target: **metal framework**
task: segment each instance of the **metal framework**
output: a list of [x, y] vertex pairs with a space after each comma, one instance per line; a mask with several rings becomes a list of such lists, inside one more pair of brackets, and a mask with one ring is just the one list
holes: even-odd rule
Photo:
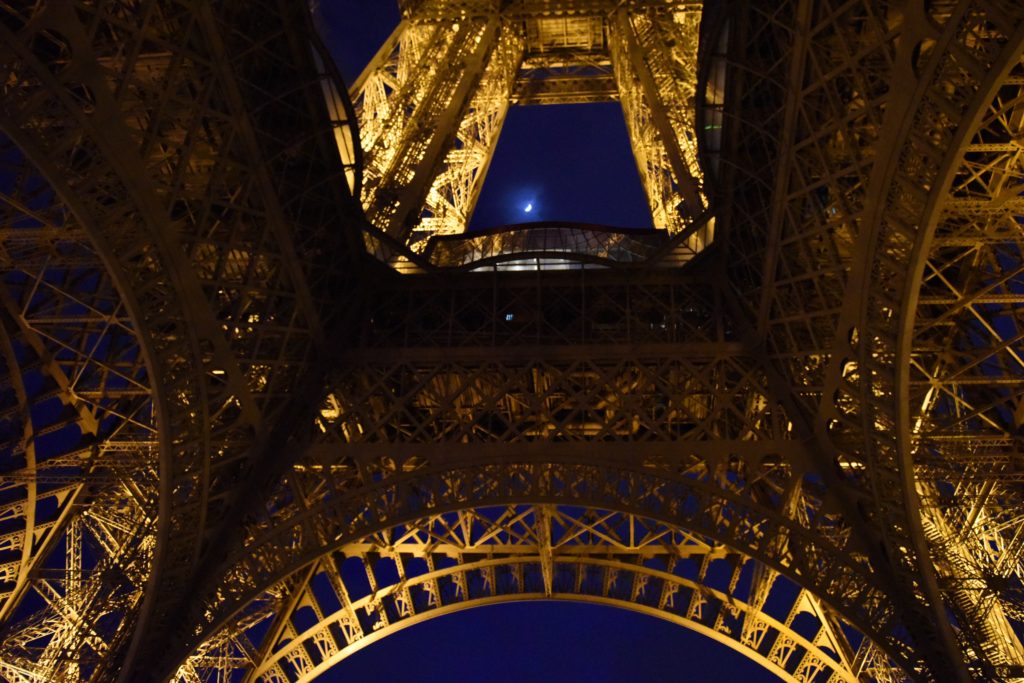
[[620, 100], [655, 227], [682, 236], [691, 258], [713, 238], [713, 227], [704, 220], [707, 204], [697, 152], [695, 106], [701, 1], [695, 0], [620, 3], [610, 0], [566, 4], [567, 9], [527, 0], [511, 2], [410, 2], [403, 5], [404, 19], [352, 87], [366, 165], [362, 202], [372, 225], [421, 252], [431, 236], [464, 233], [476, 204], [510, 104], [562, 104]]
[[[360, 649], [403, 628], [462, 609], [524, 599], [575, 600], [636, 610], [695, 630], [744, 653], [784, 679], [848, 681], [883, 675], [892, 667], [886, 656], [866, 637], [853, 646], [846, 638], [851, 629], [809, 592], [786, 582], [772, 569], [689, 532], [639, 516], [592, 509], [568, 509], [549, 504], [481, 508], [431, 516], [357, 540], [324, 557], [292, 580], [270, 587], [222, 637], [207, 640], [183, 668], [182, 677], [202, 680], [209, 670], [248, 669], [251, 680], [308, 681]], [[268, 628], [273, 635], [252, 643], [246, 634]], [[281, 595], [289, 596], [282, 609]]]
[[[347, 99], [300, 2], [51, 2], [0, 3], [0, 679], [11, 681], [309, 681], [356, 650], [411, 624], [464, 608], [516, 599], [572, 599], [636, 609], [712, 636], [789, 681], [1000, 681], [1024, 678], [1024, 232], [1024, 8], [1013, 0], [886, 3], [879, 0], [732, 0], [701, 15], [697, 3], [647, 0], [404, 0], [402, 23]], [[419, 257], [426, 236], [463, 229], [509, 104], [620, 98], [654, 214], [675, 237], [638, 244], [616, 262], [610, 248], [625, 238], [582, 226], [530, 236], [514, 230], [445, 243], [449, 261]], [[568, 248], [609, 252], [592, 269], [499, 268], [506, 256], [558, 261]]]

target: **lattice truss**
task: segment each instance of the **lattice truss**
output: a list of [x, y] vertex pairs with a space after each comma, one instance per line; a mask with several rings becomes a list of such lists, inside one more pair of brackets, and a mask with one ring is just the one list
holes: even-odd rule
[[981, 125], [965, 139], [947, 198], [936, 210], [936, 229], [926, 256], [917, 309], [913, 315], [915, 344], [908, 379], [918, 490], [922, 500], [924, 531], [939, 565], [937, 569], [973, 640], [985, 649], [975, 655], [1007, 666], [1024, 664], [1019, 627], [1024, 621], [1024, 519], [1020, 438], [1024, 417], [1024, 390], [1021, 383], [1024, 293], [1022, 217], [1024, 213], [1024, 160], [1019, 142], [1024, 134], [1024, 64], [1017, 62], [981, 114]]
[[0, 675], [10, 680], [76, 680], [89, 677], [124, 621], [139, 605], [154, 549], [156, 519], [151, 505], [157, 496], [157, 437], [149, 385], [136, 332], [128, 314], [85, 230], [34, 166], [7, 139], [0, 150], [0, 167], [5, 186], [0, 202], [0, 258], [6, 266], [0, 296], [0, 342], [3, 354], [2, 478], [0, 486], [0, 619], [6, 624], [0, 661]]
[[[605, 278], [600, 286], [586, 285], [586, 274], [564, 272], [508, 279], [482, 289], [479, 275], [377, 285], [373, 291], [384, 305], [366, 326], [361, 345], [344, 356], [321, 410], [317, 428], [235, 553], [206, 586], [187, 618], [202, 628], [193, 639], [196, 649], [177, 674], [180, 680], [216, 680], [232, 672], [261, 680], [300, 680], [314, 676], [351, 652], [397, 628], [458, 607], [518, 597], [544, 597], [544, 575], [552, 596], [617, 604], [627, 593], [643, 609], [722, 639], [790, 680], [902, 680], [918, 663], [901, 639], [899, 614], [860, 551], [819, 476], [805, 469], [807, 456], [783, 410], [768, 401], [766, 379], [726, 329], [715, 295], [698, 285], [703, 276], [654, 272], [644, 277]], [[595, 510], [627, 510], [648, 529], [684, 529], [711, 553], [689, 564], [676, 557], [615, 556], [614, 545], [593, 554], [612, 553], [612, 563], [595, 567], [554, 551], [547, 570], [547, 550], [525, 550], [540, 563], [515, 554], [480, 566], [468, 553], [453, 564], [424, 553], [408, 555], [386, 588], [384, 578], [365, 596], [352, 591], [337, 559], [367, 546], [366, 536], [403, 526], [454, 524], [453, 519], [495, 519], [482, 508], [501, 506], [500, 519], [530, 518], [539, 503], [562, 525], [589, 524]], [[668, 603], [663, 582], [649, 594], [639, 589], [656, 577], [671, 584], [685, 578], [684, 602]], [[486, 584], [492, 563], [498, 576], [525, 572], [523, 581]], [[330, 584], [337, 598], [303, 597], [318, 585]], [[451, 572], [412, 579], [410, 565], [431, 573], [444, 564]]]
[[692, 256], [712, 240], [713, 228], [704, 222], [707, 205], [697, 153], [695, 110], [700, 3], [691, 1], [625, 3], [593, 2], [568, 14], [529, 0], [498, 4], [431, 1], [408, 4], [403, 20], [352, 88], [366, 158], [363, 203], [371, 223], [419, 252], [431, 235], [464, 233], [471, 217], [510, 104], [579, 103], [620, 99], [655, 227], [680, 234]]
[[[0, 453], [0, 676], [13, 681], [108, 680], [117, 676], [134, 638], [169, 627], [170, 606], [179, 603], [242, 493], [235, 485], [261, 457], [256, 435], [265, 419], [288, 419], [281, 397], [318, 374], [314, 350], [338, 309], [323, 314], [326, 292], [346, 291], [345, 278], [335, 275], [346, 236], [330, 229], [351, 204], [345, 189], [358, 176], [337, 149], [349, 124], [324, 96], [344, 104], [318, 56], [304, 9], [266, 8], [278, 21], [244, 28], [255, 6], [190, 6], [155, 2], [0, 4], [0, 128], [2, 271], [3, 449]], [[286, 92], [287, 98], [268, 100], [266, 91]]]
[[525, 599], [573, 600], [637, 610], [695, 630], [741, 650], [784, 679], [858, 682], [866, 677], [886, 679], [892, 667], [886, 656], [809, 592], [785, 581], [774, 569], [686, 531], [632, 514], [540, 504], [492, 507], [434, 515], [350, 542], [262, 593], [221, 637], [208, 640], [178, 674], [182, 680], [208, 680], [212, 674], [247, 671], [252, 681], [310, 681], [352, 653], [403, 628], [462, 609]]
[[[876, 547], [873, 563], [891, 565], [911, 630], [922, 634], [918, 648], [937, 648], [930, 657], [936, 677], [1005, 680], [1022, 675], [1020, 465], [1021, 168], [1020, 164], [1022, 15], [1019, 5], [999, 2], [934, 3], [901, 13], [878, 3], [793, 2], [760, 14], [742, 60], [749, 72], [735, 86], [747, 119], [736, 123], [749, 143], [731, 167], [736, 230], [731, 259], [733, 284], [744, 293], [754, 329], [764, 341], [778, 371], [792, 387], [790, 397], [838, 474], [832, 485], [854, 505], [873, 499], [872, 509], [851, 517]], [[963, 652], [963, 664], [942, 663], [951, 651]], [[793, 32], [794, 21], [804, 22], [806, 32]]]

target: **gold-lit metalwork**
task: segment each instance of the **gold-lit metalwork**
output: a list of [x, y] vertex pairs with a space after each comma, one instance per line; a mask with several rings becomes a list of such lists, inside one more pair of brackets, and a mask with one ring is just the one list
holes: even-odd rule
[[0, 307], [5, 384], [3, 425], [5, 462], [0, 513], [4, 531], [0, 538], [0, 619], [8, 623], [28, 605], [38, 605], [28, 623], [4, 637], [0, 658], [0, 675], [9, 680], [68, 680], [88, 677], [99, 658], [108, 655], [110, 644], [101, 633], [89, 632], [81, 626], [105, 621], [116, 631], [125, 615], [136, 609], [149, 574], [156, 521], [146, 502], [157, 497], [157, 432], [144, 361], [130, 315], [82, 226], [76, 222], [71, 210], [23, 153], [8, 141], [1, 152], [4, 174], [14, 182], [0, 199], [3, 226], [2, 251], [6, 264], [18, 264], [5, 272]]
[[[544, 504], [484, 508], [431, 516], [353, 541], [309, 566], [301, 576], [271, 588], [220, 637], [208, 640], [180, 671], [181, 679], [205, 679], [213, 668], [222, 672], [250, 670], [254, 680], [310, 681], [351, 654], [403, 628], [462, 609], [526, 599], [571, 600], [633, 609], [695, 630], [746, 654], [783, 679], [856, 682], [892, 666], [868, 638], [859, 638], [855, 646], [846, 639], [851, 628], [810, 592], [785, 584], [772, 569], [745, 557], [737, 561], [724, 546], [643, 517], [594, 509], [576, 510]], [[246, 632], [259, 633], [270, 624], [273, 638], [254, 637], [266, 645], [262, 648], [247, 640]], [[279, 595], [291, 596], [282, 612]], [[755, 578], [740, 583], [745, 574]]]
[[[637, 609], [715, 638], [789, 681], [1000, 681], [1024, 678], [1024, 330], [1024, 6], [1009, 0], [888, 3], [877, 0], [730, 0], [718, 8], [668, 0], [402, 0], [403, 20], [347, 100], [303, 3], [42, 2], [0, 5], [0, 678], [10, 681], [308, 681], [365, 645], [438, 614], [516, 599], [570, 599]], [[585, 225], [445, 238], [420, 256], [427, 237], [464, 229], [510, 104], [599, 101], [620, 99], [649, 199], [666, 233], [631, 237]]]
[[[323, 343], [325, 290], [345, 281], [331, 274], [345, 235], [329, 229], [343, 213], [354, 160], [338, 158], [340, 110], [324, 106], [324, 66], [301, 6], [267, 26], [222, 37], [218, 25], [249, 14], [214, 15], [211, 9], [57, 3], [0, 4], [2, 165], [3, 350], [8, 422], [3, 460], [3, 590], [0, 674], [12, 681], [106, 680], [117, 676], [135, 634], [168, 628], [174, 604], [240, 493], [233, 484], [243, 466], [237, 449], [259, 458], [252, 446], [265, 420], [281, 412], [280, 397], [317, 372], [311, 350]], [[288, 82], [288, 95], [268, 102], [253, 75], [272, 71]]]
[[712, 240], [713, 228], [701, 219], [707, 206], [697, 154], [695, 108], [700, 1], [617, 3], [610, 0], [578, 4], [571, 11], [526, 0], [507, 3], [407, 2], [404, 19], [352, 88], [366, 159], [363, 203], [372, 224], [421, 252], [431, 235], [459, 234], [466, 230], [510, 104], [561, 104], [621, 100], [632, 144], [656, 228], [675, 234], [688, 231], [686, 243], [692, 257]]

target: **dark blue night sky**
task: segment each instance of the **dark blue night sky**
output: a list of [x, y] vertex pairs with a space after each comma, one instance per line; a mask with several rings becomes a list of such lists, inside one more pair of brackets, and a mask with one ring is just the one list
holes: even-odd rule
[[[532, 220], [563, 220], [635, 228], [649, 228], [653, 226], [631, 150], [625, 123], [620, 106], [616, 102], [585, 105], [561, 105], [514, 107], [509, 112], [470, 228], [477, 229]], [[522, 210], [531, 201], [534, 209], [528, 217]]]
[[[322, 678], [329, 681], [485, 681], [489, 683], [620, 682], [744, 681], [748, 683], [779, 680], [734, 651], [706, 637], [659, 619], [615, 608], [560, 602], [532, 602], [482, 608], [442, 617], [406, 629], [353, 655]], [[627, 227], [651, 227], [651, 223], [620, 110], [617, 104], [513, 108], [508, 116], [471, 228], [483, 228], [532, 220], [567, 220]], [[398, 22], [397, 0], [320, 0], [320, 27], [344, 77], [351, 83]], [[522, 209], [530, 202], [535, 209], [527, 215]]]
[[743, 656], [709, 638], [663, 620], [618, 608], [568, 602], [524, 602], [472, 609], [431, 620], [403, 630], [353, 655], [329, 673], [328, 681], [415, 681], [419, 683], [577, 683], [675, 683], [742, 680], [746, 683], [779, 680]]

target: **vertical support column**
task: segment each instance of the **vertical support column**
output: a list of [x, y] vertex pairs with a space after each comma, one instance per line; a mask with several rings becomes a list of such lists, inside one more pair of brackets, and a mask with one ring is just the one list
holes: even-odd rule
[[[400, 133], [405, 120], [396, 114], [404, 106], [416, 106], [417, 89], [409, 83], [415, 75], [423, 54], [432, 44], [445, 38], [444, 33], [438, 25], [415, 24], [403, 19], [385, 42], [351, 88], [350, 94], [357, 116], [361, 147], [365, 150], [375, 149], [380, 141], [391, 142], [391, 138], [384, 139], [386, 133], [394, 138], [394, 129]], [[374, 160], [372, 170], [379, 171], [386, 161], [387, 157], [380, 157]]]
[[[408, 240], [416, 227], [438, 173], [456, 139], [492, 54], [498, 44], [501, 26], [498, 15], [483, 19], [463, 19], [450, 25], [437, 22], [416, 22], [415, 18], [403, 21], [359, 80], [354, 92], [365, 155], [363, 204], [370, 222], [399, 240]], [[496, 138], [495, 124], [503, 120], [503, 108], [488, 121], [489, 143]], [[441, 195], [440, 189], [435, 196], [435, 209], [443, 213]], [[476, 176], [471, 173], [470, 189]]]
[[711, 228], [700, 224], [699, 219], [707, 207], [697, 155], [694, 102], [696, 89], [700, 10], [695, 8], [675, 11], [649, 9], [645, 11], [621, 10], [615, 13], [609, 25], [612, 60], [621, 101], [634, 153], [656, 227], [676, 234], [691, 231], [687, 243], [696, 252], [712, 239]]
[[516, 24], [504, 23], [497, 44], [458, 128], [457, 134], [427, 195], [425, 205], [413, 238], [413, 245], [435, 234], [456, 234], [465, 232], [477, 201], [510, 105], [517, 74], [523, 59], [525, 43], [521, 28]]

